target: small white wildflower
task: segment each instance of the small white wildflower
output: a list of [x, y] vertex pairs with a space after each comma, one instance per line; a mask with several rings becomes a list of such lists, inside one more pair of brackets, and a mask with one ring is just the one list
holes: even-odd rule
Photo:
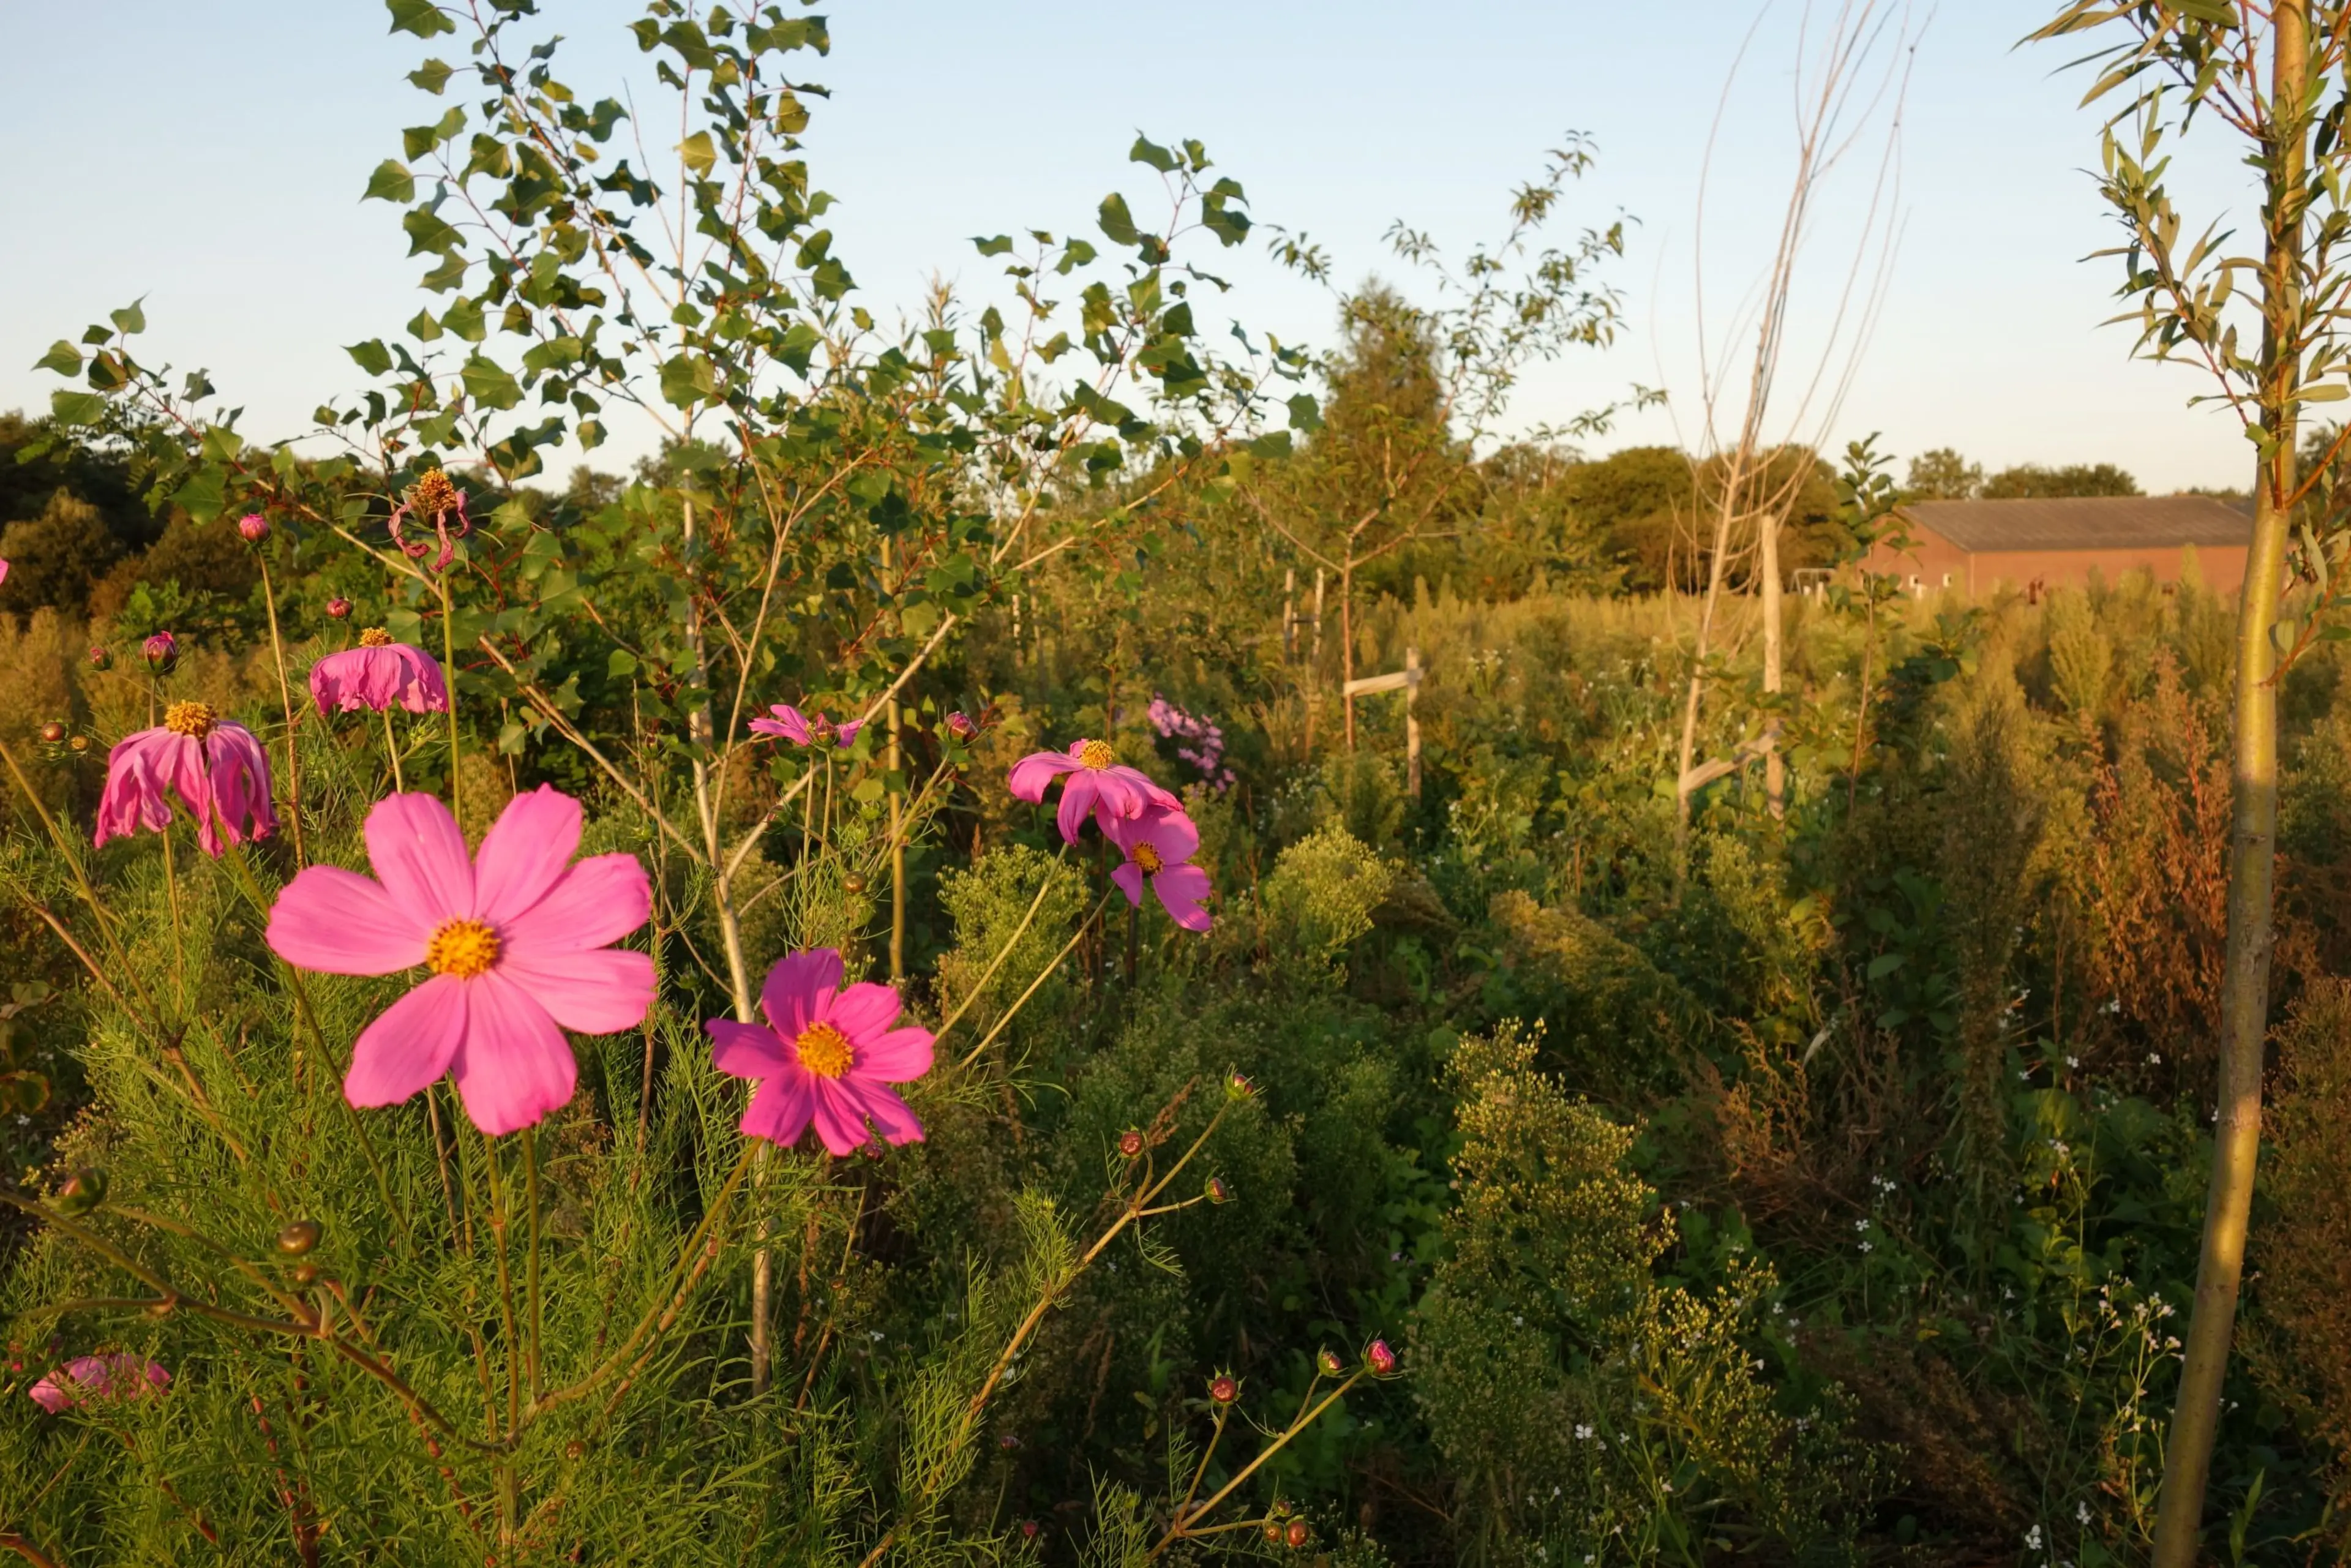
[[1593, 1429], [1591, 1426], [1584, 1424], [1577, 1424], [1574, 1427], [1574, 1436], [1579, 1440], [1587, 1440], [1592, 1437]]
[[2077, 1520], [2080, 1524], [2086, 1527], [2092, 1522], [2092, 1514], [2085, 1501], [2077, 1503]]
[[2037, 1523], [2029, 1531], [2025, 1539], [2027, 1549], [2037, 1552], [2043, 1548], [2043, 1531]]

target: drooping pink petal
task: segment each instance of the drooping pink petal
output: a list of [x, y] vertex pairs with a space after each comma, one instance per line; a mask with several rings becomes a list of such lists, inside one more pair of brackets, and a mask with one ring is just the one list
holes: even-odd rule
[[501, 958], [496, 971], [519, 986], [563, 1028], [585, 1034], [608, 1034], [632, 1029], [642, 1023], [653, 1000], [656, 971], [651, 955], [628, 949], [597, 948], [575, 952], [539, 951]]
[[447, 807], [436, 797], [417, 792], [387, 796], [372, 808], [363, 828], [371, 862], [392, 897], [417, 916], [431, 923], [473, 916], [475, 909], [475, 877], [464, 838]]
[[871, 1140], [864, 1124], [865, 1108], [853, 1091], [844, 1086], [844, 1082], [810, 1078], [809, 1082], [814, 1092], [814, 1122], [820, 1136], [829, 1152], [837, 1157], [851, 1155]]
[[271, 911], [266, 938], [270, 948], [287, 962], [303, 968], [335, 974], [371, 976], [392, 974], [422, 963], [432, 927], [394, 899], [375, 881], [342, 868], [319, 864], [305, 868], [284, 888]]
[[495, 970], [467, 982], [469, 1015], [464, 1041], [450, 1066], [469, 1119], [486, 1135], [498, 1136], [535, 1123], [572, 1098], [578, 1066], [568, 1040], [550, 1015], [527, 992]]
[[931, 1030], [912, 1026], [889, 1031], [856, 1045], [856, 1075], [891, 1083], [913, 1082], [929, 1072], [934, 1063], [934, 1037]]
[[114, 837], [129, 836], [140, 831], [162, 831], [172, 820], [172, 810], [165, 797], [167, 768], [173, 753], [188, 740], [160, 727], [132, 733], [117, 743], [110, 751], [108, 777], [98, 810], [94, 843], [101, 846]]
[[903, 1009], [897, 991], [892, 986], [868, 981], [851, 986], [839, 992], [823, 1017], [848, 1036], [853, 1043], [862, 1045], [867, 1037], [880, 1034], [893, 1023]]
[[739, 1079], [762, 1080], [785, 1074], [794, 1065], [773, 1030], [762, 1025], [746, 1024], [725, 1019], [706, 1019], [704, 1028], [713, 1040], [713, 1062], [718, 1071]]
[[887, 1143], [897, 1145], [924, 1140], [924, 1130], [913, 1111], [897, 1093], [877, 1082], [862, 1082], [854, 1088], [864, 1113]]
[[789, 1147], [802, 1136], [815, 1113], [816, 1099], [811, 1080], [793, 1068], [761, 1082], [752, 1095], [740, 1124], [740, 1131], [747, 1135], [765, 1139], [783, 1147]]
[[810, 744], [810, 737], [807, 719], [797, 708], [789, 705], [779, 704], [771, 706], [772, 718], [755, 717], [749, 721], [748, 727], [756, 732], [780, 737], [803, 746]]
[[361, 645], [320, 658], [312, 667], [308, 682], [316, 706], [322, 715], [362, 710], [380, 712], [396, 705], [412, 713], [445, 712], [449, 706], [445, 677], [437, 661], [423, 650], [404, 643]]
[[1071, 775], [1065, 780], [1057, 814], [1057, 825], [1066, 843], [1075, 845], [1078, 841], [1086, 818], [1099, 798], [1098, 774], [1081, 770]]
[[579, 848], [583, 813], [578, 800], [543, 784], [534, 790], [514, 795], [483, 839], [475, 862], [474, 875], [477, 892], [475, 915], [500, 929], [538, 904], [564, 876], [568, 863]]
[[1081, 769], [1077, 759], [1061, 753], [1047, 751], [1032, 754], [1014, 763], [1008, 775], [1008, 789], [1016, 798], [1033, 803], [1041, 802], [1044, 792], [1054, 778]]
[[507, 952], [518, 957], [546, 952], [577, 951], [607, 945], [643, 926], [650, 912], [650, 882], [642, 862], [635, 855], [617, 852], [586, 858], [571, 866], [534, 905], [500, 925], [501, 939]]
[[1166, 867], [1151, 878], [1154, 890], [1172, 919], [1181, 928], [1204, 932], [1211, 927], [1212, 918], [1201, 905], [1210, 894], [1212, 888], [1207, 872], [1188, 863]]
[[1111, 881], [1127, 896], [1131, 904], [1139, 907], [1142, 902], [1144, 874], [1140, 865], [1130, 860], [1110, 871]]
[[852, 720], [841, 723], [837, 729], [837, 746], [845, 750], [852, 745], [857, 735], [863, 727], [865, 720]]
[[842, 979], [842, 960], [839, 950], [828, 948], [789, 954], [772, 967], [762, 986], [761, 1007], [772, 1027], [788, 1040], [798, 1037], [812, 1021], [823, 1017]]
[[355, 1042], [344, 1088], [347, 1100], [355, 1107], [375, 1107], [402, 1103], [447, 1072], [468, 1032], [469, 1004], [468, 983], [445, 976], [434, 976], [406, 993], [364, 1030]]

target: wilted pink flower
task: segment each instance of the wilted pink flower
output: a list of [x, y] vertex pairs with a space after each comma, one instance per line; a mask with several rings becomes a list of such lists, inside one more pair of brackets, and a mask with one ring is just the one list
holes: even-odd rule
[[1140, 907], [1146, 880], [1169, 915], [1182, 928], [1196, 932], [1209, 929], [1213, 919], [1201, 905], [1212, 890], [1207, 873], [1189, 862], [1200, 846], [1196, 828], [1182, 810], [1154, 805], [1136, 817], [1114, 819], [1105, 825], [1108, 836], [1128, 858], [1110, 873], [1113, 881], [1126, 894], [1132, 904]]
[[790, 954], [770, 968], [759, 998], [765, 1026], [714, 1019], [705, 1024], [714, 1041], [714, 1063], [723, 1072], [758, 1082], [740, 1124], [742, 1133], [789, 1148], [812, 1122], [829, 1152], [845, 1157], [871, 1141], [868, 1124], [892, 1145], [922, 1140], [923, 1129], [904, 1099], [884, 1085], [912, 1082], [928, 1072], [933, 1063], [933, 1034], [920, 1027], [892, 1028], [903, 1009], [893, 986], [866, 982], [842, 989], [841, 953], [829, 948]]
[[439, 544], [439, 552], [431, 568], [435, 571], [445, 570], [455, 553], [449, 525], [454, 517], [457, 539], [468, 536], [472, 528], [464, 492], [451, 481], [444, 471], [437, 467], [426, 470], [408, 490], [389, 518], [389, 532], [394, 543], [412, 559], [423, 557], [433, 546], [424, 540], [409, 541], [402, 538], [402, 527], [404, 520], [430, 519]]
[[290, 964], [321, 972], [379, 977], [424, 965], [432, 973], [367, 1026], [355, 1041], [344, 1092], [353, 1106], [382, 1106], [406, 1101], [445, 1073], [454, 1076], [470, 1120], [492, 1136], [534, 1124], [572, 1096], [577, 1065], [562, 1030], [610, 1034], [641, 1023], [653, 998], [654, 967], [649, 955], [608, 946], [644, 923], [650, 909], [650, 883], [636, 856], [614, 852], [569, 863], [580, 841], [581, 810], [577, 800], [546, 786], [513, 798], [472, 859], [448, 807], [429, 794], [394, 794], [376, 803], [363, 828], [377, 881], [335, 866], [313, 865], [300, 872], [279, 896], [267, 926], [268, 946]]
[[1113, 750], [1106, 741], [1089, 739], [1074, 742], [1066, 753], [1044, 751], [1021, 758], [1008, 773], [1009, 792], [1021, 800], [1039, 803], [1053, 778], [1066, 776], [1057, 822], [1066, 841], [1075, 844], [1089, 810], [1107, 834], [1114, 819], [1137, 817], [1152, 805], [1180, 810], [1178, 799], [1135, 768], [1117, 763]]
[[308, 685], [321, 715], [365, 709], [380, 713], [396, 704], [411, 713], [446, 712], [450, 701], [442, 667], [427, 652], [414, 646], [394, 643], [381, 627], [363, 630], [360, 646], [321, 658], [311, 668]]
[[172, 1375], [161, 1364], [125, 1352], [107, 1354], [79, 1356], [32, 1385], [27, 1396], [50, 1414], [59, 1414], [85, 1401], [166, 1390]]
[[849, 747], [862, 727], [862, 720], [836, 724], [820, 712], [804, 716], [791, 705], [775, 705], [769, 709], [774, 717], [755, 717], [747, 723], [753, 732], [784, 737], [807, 747], [834, 745], [844, 749]]
[[243, 517], [237, 524], [238, 532], [248, 543], [259, 543], [267, 538], [271, 532], [271, 526], [266, 517], [257, 513], [249, 513]]
[[325, 611], [328, 616], [333, 619], [341, 620], [348, 618], [352, 609], [351, 601], [340, 596], [337, 596], [329, 599], [325, 607]]
[[176, 640], [169, 631], [160, 631], [149, 636], [142, 644], [142, 653], [147, 663], [157, 671], [167, 673], [176, 664], [177, 650]]
[[223, 836], [232, 843], [266, 837], [276, 831], [266, 754], [256, 736], [200, 701], [171, 703], [163, 725], [125, 736], [110, 752], [108, 777], [97, 815], [96, 844], [144, 829], [162, 831], [173, 818], [166, 794], [176, 794], [196, 818], [200, 847], [215, 858], [223, 852]]

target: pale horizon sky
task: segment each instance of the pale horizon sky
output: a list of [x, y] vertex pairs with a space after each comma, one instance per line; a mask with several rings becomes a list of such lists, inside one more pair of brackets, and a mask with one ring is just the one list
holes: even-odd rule
[[[1638, 382], [1666, 385], [1672, 408], [1627, 420], [1592, 449], [1688, 438], [1698, 417], [1692, 244], [1709, 121], [1750, 29], [1709, 180], [1708, 314], [1716, 327], [1760, 268], [1779, 220], [1792, 161], [1791, 69], [1802, 4], [1722, 0], [1632, 7], [1593, 0], [1464, 0], [1446, 12], [1369, 0], [1197, 0], [1180, 14], [1042, 0], [986, 5], [923, 0], [852, 0], [829, 7], [834, 53], [807, 69], [832, 89], [807, 135], [813, 183], [837, 195], [837, 246], [877, 318], [912, 309], [934, 270], [983, 294], [1000, 280], [969, 237], [1033, 226], [1088, 234], [1101, 195], [1156, 178], [1124, 160], [1134, 133], [1197, 138], [1248, 190], [1256, 220], [1309, 233], [1334, 256], [1341, 282], [1402, 275], [1381, 238], [1394, 219], [1433, 233], [1453, 256], [1498, 227], [1507, 196], [1570, 128], [1593, 136], [1601, 162], [1563, 206], [1560, 232], [1635, 218], [1628, 254], [1609, 276], [1625, 292], [1625, 336], [1528, 376], [1510, 413], [1517, 429], [1561, 421]], [[0, 407], [43, 411], [57, 378], [30, 367], [50, 342], [144, 295], [149, 357], [209, 371], [255, 440], [299, 434], [315, 404], [366, 384], [340, 345], [395, 333], [423, 302], [393, 206], [358, 200], [370, 172], [433, 102], [402, 79], [426, 53], [461, 59], [451, 40], [391, 36], [377, 0], [241, 0], [196, 7], [136, 0], [68, 6], [0, 4], [0, 152], [11, 174], [0, 263]], [[2131, 361], [2127, 329], [2106, 327], [2120, 264], [2080, 259], [2114, 236], [2092, 182], [2100, 113], [2075, 107], [2086, 81], [2067, 45], [2016, 46], [2054, 0], [1954, 0], [1917, 11], [1902, 138], [1900, 239], [1880, 318], [1828, 444], [1875, 432], [1898, 458], [1948, 444], [1982, 464], [2117, 462], [2150, 490], [2245, 483], [2252, 453], [2227, 414], [2187, 403], [2210, 387], [2189, 370]], [[622, 0], [541, 0], [544, 23], [567, 36], [558, 73], [590, 99], [643, 77]], [[1212, 259], [1236, 284], [1220, 314], [1290, 340], [1330, 341], [1331, 297], [1271, 266], [1257, 244]], [[1870, 171], [1858, 162], [1830, 187], [1792, 316], [1801, 368], [1841, 277]], [[2246, 174], [2225, 145], [2207, 141], [2184, 155], [2175, 183], [2190, 225], [2225, 203], [2251, 211]], [[619, 434], [593, 460], [617, 467], [648, 441]]]

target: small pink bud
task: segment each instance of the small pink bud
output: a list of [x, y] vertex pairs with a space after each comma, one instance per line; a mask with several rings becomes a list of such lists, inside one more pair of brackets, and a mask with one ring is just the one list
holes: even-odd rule
[[1397, 1363], [1395, 1353], [1381, 1339], [1375, 1338], [1365, 1350], [1365, 1362], [1375, 1376], [1387, 1376], [1395, 1372]]
[[1343, 1363], [1336, 1352], [1325, 1348], [1319, 1353], [1317, 1364], [1320, 1371], [1325, 1376], [1337, 1376], [1343, 1371]]
[[1311, 1529], [1303, 1519], [1292, 1519], [1286, 1528], [1286, 1541], [1289, 1547], [1294, 1550], [1301, 1549], [1307, 1545], [1311, 1538]]
[[1032, 1519], [1020, 1521], [1019, 1530], [1024, 1540], [1034, 1541], [1040, 1533], [1040, 1523]]
[[1228, 1406], [1237, 1402], [1239, 1393], [1239, 1386], [1237, 1379], [1228, 1374], [1219, 1374], [1211, 1379], [1208, 1387], [1209, 1398], [1219, 1406]]
[[978, 727], [967, 715], [958, 710], [947, 714], [945, 723], [949, 733], [959, 740], [968, 741], [976, 737], [978, 732]]
[[60, 721], [53, 720], [44, 724], [39, 730], [40, 738], [44, 743], [54, 746], [64, 742], [68, 733], [68, 727]]
[[340, 620], [347, 619], [352, 612], [352, 604], [348, 599], [338, 596], [330, 599], [325, 607], [326, 612], [331, 619]]
[[1118, 1148], [1121, 1155], [1127, 1159], [1134, 1159], [1141, 1155], [1144, 1148], [1144, 1136], [1139, 1130], [1129, 1129], [1122, 1134], [1118, 1140]]
[[1279, 1521], [1268, 1519], [1263, 1527], [1264, 1538], [1269, 1544], [1278, 1547], [1283, 1543], [1285, 1537], [1284, 1525]]
[[1248, 1076], [1237, 1071], [1228, 1075], [1226, 1085], [1228, 1099], [1238, 1101], [1249, 1098], [1256, 1092], [1256, 1086]]
[[248, 513], [240, 519], [237, 525], [238, 533], [248, 542], [257, 544], [266, 539], [271, 532], [271, 526], [266, 517], [258, 513]]
[[1221, 1205], [1228, 1200], [1231, 1195], [1230, 1186], [1219, 1176], [1211, 1176], [1207, 1182], [1205, 1189], [1206, 1196], [1212, 1204]]
[[93, 669], [103, 671], [110, 668], [113, 661], [111, 652], [102, 645], [95, 645], [89, 648], [88, 654], [88, 662]]
[[159, 673], [167, 673], [176, 664], [177, 652], [176, 638], [168, 631], [160, 631], [148, 637], [142, 644], [143, 656], [151, 667]]

